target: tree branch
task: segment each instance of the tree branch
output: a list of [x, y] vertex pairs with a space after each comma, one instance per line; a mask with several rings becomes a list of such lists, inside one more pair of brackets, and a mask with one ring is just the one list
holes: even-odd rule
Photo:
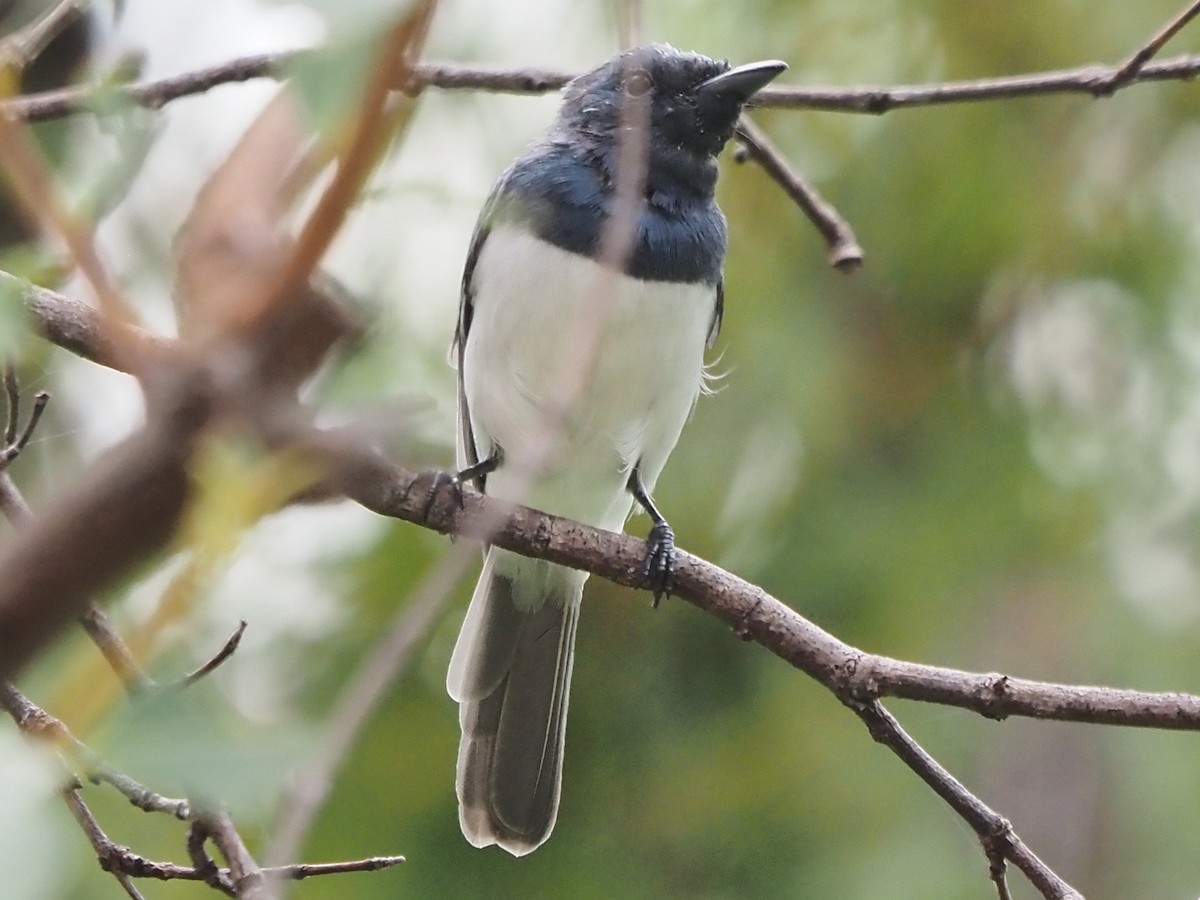
[[1162, 47], [1194, 18], [1200, 11], [1200, 0], [1194, 0], [1171, 20], [1167, 23], [1144, 44], [1131, 54], [1116, 70], [1106, 84], [1100, 88], [1104, 94], [1109, 94], [1134, 80], [1152, 58], [1160, 51]]
[[736, 161], [754, 160], [771, 177], [804, 212], [824, 238], [828, 247], [827, 259], [830, 265], [845, 273], [851, 273], [862, 266], [864, 254], [851, 227], [832, 205], [823, 200], [816, 190], [798, 173], [793, 170], [784, 156], [773, 144], [762, 129], [753, 123], [746, 114], [739, 119], [736, 133], [740, 145], [735, 156]]
[[896, 719], [876, 700], [866, 702], [850, 701], [846, 704], [863, 722], [874, 739], [888, 748], [912, 770], [976, 832], [989, 863], [989, 873], [1003, 899], [1007, 893], [1003, 875], [1003, 860], [1011, 860], [1044, 896], [1053, 900], [1083, 900], [1082, 895], [1064, 881], [1033, 853], [1018, 836], [1010, 823], [968, 790], [905, 732]]
[[[840, 641], [759, 588], [710, 563], [681, 550], [676, 581], [676, 595], [726, 622], [741, 638], [755, 641], [842, 696], [866, 701], [889, 696], [959, 707], [999, 721], [1009, 716], [1178, 730], [1200, 730], [1200, 697], [1190, 694], [1046, 683], [995, 673], [977, 673], [899, 660], [866, 652]], [[639, 588], [645, 543], [636, 537], [604, 531], [468, 491], [461, 510], [447, 497], [441, 497], [424, 516], [428, 479], [366, 449], [351, 446], [339, 435], [305, 432], [299, 437], [333, 464], [335, 484], [347, 495], [372, 511], [449, 534], [476, 535], [484, 521], [501, 521], [501, 529], [488, 537], [493, 543], [521, 554], [581, 569], [626, 586]], [[52, 315], [57, 302], [86, 310], [83, 332], [98, 332], [99, 313], [48, 290], [36, 289], [25, 297], [32, 316]], [[91, 359], [103, 355], [84, 347], [81, 354]], [[164, 348], [173, 346], [170, 338], [158, 338]]]
[[[815, 110], [877, 115], [901, 109], [967, 102], [1007, 100], [1024, 97], [1075, 94], [1103, 97], [1130, 86], [1149, 82], [1190, 80], [1200, 74], [1200, 54], [1187, 54], [1135, 67], [1129, 75], [1128, 61], [1116, 66], [1096, 63], [1071, 68], [1000, 77], [949, 81], [929, 84], [828, 87], [777, 86], [765, 88], [754, 97], [756, 107]], [[114, 89], [119, 100], [155, 110], [183, 97], [204, 93], [218, 86], [258, 79], [280, 77], [290, 61], [309, 51], [299, 50], [247, 56], [172, 76], [129, 84]], [[507, 69], [442, 62], [415, 65], [410, 89], [429, 87], [447, 90], [472, 90], [496, 93], [541, 94], [559, 89], [579, 73], [570, 71], [530, 67]], [[89, 85], [39, 92], [0, 102], [0, 113], [34, 123], [94, 111], [92, 100], [98, 89]]]

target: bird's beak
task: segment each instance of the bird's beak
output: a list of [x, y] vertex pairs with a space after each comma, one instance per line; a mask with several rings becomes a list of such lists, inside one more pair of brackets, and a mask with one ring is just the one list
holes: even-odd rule
[[787, 64], [778, 60], [767, 60], [739, 66], [701, 83], [696, 90], [696, 95], [702, 98], [707, 97], [731, 100], [739, 104], [745, 103], [758, 91], [788, 68]]

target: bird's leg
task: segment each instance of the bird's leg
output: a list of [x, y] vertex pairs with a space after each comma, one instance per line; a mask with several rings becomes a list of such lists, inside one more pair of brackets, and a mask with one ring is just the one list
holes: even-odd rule
[[653, 594], [653, 604], [656, 609], [662, 598], [670, 595], [673, 584], [676, 561], [676, 554], [673, 530], [658, 510], [642, 482], [639, 469], [635, 465], [628, 482], [628, 488], [635, 499], [650, 517], [653, 523], [647, 539], [648, 549], [642, 572], [644, 584], [648, 585]]
[[[463, 485], [466, 481], [480, 480], [497, 469], [503, 460], [503, 451], [496, 445], [491, 454], [484, 459], [455, 473], [440, 471], [435, 473], [427, 495], [422, 517], [427, 520], [440, 491], [444, 488], [449, 488], [455, 501], [460, 509], [464, 506]], [[482, 488], [482, 482], [478, 485]]]

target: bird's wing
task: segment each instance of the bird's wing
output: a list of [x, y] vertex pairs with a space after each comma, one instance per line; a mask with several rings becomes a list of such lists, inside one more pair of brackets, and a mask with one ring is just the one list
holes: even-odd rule
[[712, 348], [715, 344], [720, 331], [723, 317], [724, 298], [723, 279], [717, 281], [716, 290], [716, 295], [713, 316], [706, 342], [707, 347]]
[[[474, 299], [473, 276], [482, 249], [491, 231], [491, 223], [508, 179], [507, 172], [497, 180], [484, 204], [471, 239], [461, 283], [459, 314], [451, 350], [451, 357], [457, 369], [458, 427], [458, 465], [461, 470], [479, 463], [478, 448], [474, 440], [464, 382], [464, 362], [465, 350], [473, 315]], [[484, 490], [485, 476], [477, 479], [476, 486], [480, 491]]]
[[[482, 216], [473, 236], [467, 258], [461, 287], [459, 315], [451, 352], [457, 371], [458, 443], [458, 465], [461, 470], [479, 463], [479, 457], [472, 430], [464, 383], [464, 365], [465, 347], [473, 312], [473, 288], [471, 283], [479, 254], [490, 230], [485, 224], [485, 220]], [[482, 491], [482, 482], [478, 486]]]

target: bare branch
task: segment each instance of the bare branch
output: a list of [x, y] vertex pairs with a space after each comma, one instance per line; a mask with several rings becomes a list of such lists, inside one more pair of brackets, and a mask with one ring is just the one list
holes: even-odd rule
[[262, 869], [268, 876], [293, 880], [301, 880], [308, 877], [353, 872], [364, 872], [377, 871], [398, 865], [407, 861], [404, 856], [380, 856], [351, 861], [319, 864], [297, 864]]
[[828, 246], [828, 260], [831, 266], [847, 274], [862, 267], [863, 252], [851, 227], [802, 177], [792, 169], [784, 156], [772, 143], [763, 131], [750, 120], [748, 116], [742, 115], [737, 126], [737, 137], [741, 145], [735, 157], [739, 162], [749, 158], [759, 164], [803, 211], [825, 239]]
[[1128, 57], [1125, 62], [1118, 67], [1107, 83], [1097, 88], [1105, 93], [1110, 93], [1132, 81], [1145, 66], [1161, 49], [1165, 44], [1189, 23], [1200, 11], [1200, 0], [1194, 0], [1150, 38], [1147, 42]]
[[186, 675], [175, 685], [178, 687], [188, 687], [209, 674], [225, 662], [237, 650], [247, 626], [246, 620], [240, 620], [239, 625], [216, 654], [199, 667]]
[[123, 870], [122, 864], [127, 856], [132, 855], [128, 849], [115, 844], [103, 830], [83, 799], [80, 786], [76, 783], [63, 790], [62, 796], [73, 816], [88, 839], [94, 850], [101, 868], [112, 873], [118, 882], [132, 900], [144, 900], [143, 896], [133, 884], [128, 873]]
[[119, 347], [131, 345], [140, 359], [160, 360], [169, 349], [179, 349], [175, 342], [135, 326], [108, 321], [88, 304], [32, 284], [0, 270], [0, 289], [14, 291], [21, 297], [38, 333], [47, 340], [84, 358], [111, 368], [126, 371], [119, 356]]
[[112, 626], [104, 612], [93, 602], [89, 602], [87, 608], [79, 620], [82, 627], [92, 640], [129, 694], [136, 697], [144, 694], [155, 686], [154, 681], [146, 674], [137, 661], [129, 647]]
[[613, 10], [617, 23], [617, 33], [619, 45], [623, 51], [641, 45], [644, 41], [644, 12], [641, 0], [611, 0], [610, 5]]
[[106, 783], [118, 790], [135, 806], [144, 811], [165, 813], [181, 820], [187, 819], [191, 813], [188, 801], [168, 798], [146, 787], [130, 777], [112, 768], [85, 744], [73, 735], [63, 722], [35, 704], [9, 682], [0, 680], [0, 706], [8, 712], [20, 731], [35, 739], [48, 743], [77, 762], [89, 780], [95, 783]]
[[249, 852], [227, 813], [223, 810], [211, 810], [195, 817], [189, 833], [189, 850], [193, 849], [193, 835], [213, 840], [228, 863], [227, 879], [233, 890], [232, 895], [240, 900], [270, 900], [274, 895], [262, 870]]
[[4, 444], [10, 446], [14, 444], [18, 435], [20, 411], [20, 396], [19, 385], [14, 364], [6, 363], [4, 367], [4, 386], [7, 402], [7, 414], [4, 435]]
[[[62, 242], [70, 254], [72, 261], [95, 295], [100, 308], [110, 320], [133, 325], [136, 319], [105, 269], [95, 244], [91, 223], [71, 212], [58, 185], [52, 169], [26, 123], [0, 112], [0, 170], [19, 211], [34, 229]], [[130, 354], [133, 349], [122, 344], [123, 332], [118, 332], [112, 337], [118, 354]], [[130, 355], [127, 366], [138, 366], [137, 357]]]
[[[49, 400], [49, 394], [45, 392], [39, 392], [35, 395], [32, 413], [20, 433], [0, 451], [0, 472], [2, 472], [16, 459], [26, 446], [38, 424]], [[15, 402], [10, 408], [15, 412], [17, 408]], [[8, 428], [12, 428], [13, 424], [10, 420]]]
[[[1090, 64], [1078, 67], [994, 78], [972, 79], [929, 84], [844, 87], [767, 87], [755, 96], [755, 106], [878, 115], [895, 110], [936, 105], [1079, 93], [1101, 98], [1113, 92], [1106, 88], [1121, 71], [1122, 66]], [[278, 78], [285, 64], [307, 50], [240, 57], [220, 64], [161, 79], [138, 82], [116, 89], [119, 97], [135, 105], [155, 109], [182, 97], [203, 93], [217, 86], [262, 78]], [[579, 73], [534, 67], [505, 69], [442, 62], [416, 65], [412, 77], [416, 87], [522, 94], [542, 94], [559, 89]], [[14, 98], [0, 104], [0, 110], [12, 118], [35, 122], [93, 111], [90, 102], [96, 88], [86, 86], [47, 91]], [[1129, 79], [1118, 83], [1113, 91], [1148, 82], [1189, 80], [1200, 74], [1200, 54], [1187, 54], [1140, 66]]]
[[1024, 844], [1008, 822], [969, 791], [905, 732], [894, 717], [877, 701], [849, 701], [846, 705], [858, 715], [876, 741], [888, 747], [960, 816], [973, 828], [985, 849], [992, 878], [999, 888], [1004, 884], [1002, 867], [998, 880], [996, 874], [996, 859], [1008, 859], [1015, 863], [1044, 896], [1053, 900], [1083, 900], [1082, 895], [1060, 878]]
[[189, 857], [193, 863], [195, 875], [211, 887], [229, 896], [236, 896], [227, 871], [222, 871], [208, 853], [205, 844], [209, 836], [209, 829], [202, 820], [195, 820], [189, 825], [186, 835], [185, 844]]
[[[892, 696], [960, 707], [997, 720], [1010, 716], [1182, 730], [1200, 730], [1200, 697], [1179, 693], [1160, 693], [1036, 682], [996, 673], [976, 673], [897, 660], [860, 651], [836, 639], [760, 589], [707, 562], [681, 551], [677, 589], [681, 597], [728, 623], [740, 637], [752, 640], [841, 693], [865, 699]], [[371, 451], [350, 447], [337, 435], [305, 434], [307, 444], [333, 462], [336, 487], [370, 510], [445, 533], [474, 534], [476, 521], [495, 516], [506, 524], [493, 541], [512, 551], [582, 569], [620, 584], [639, 588], [645, 546], [639, 538], [602, 531], [468, 491], [462, 511], [444, 497], [424, 515], [428, 480]], [[39, 291], [35, 317], [59, 300], [72, 302], [53, 292]], [[83, 356], [100, 356], [84, 347]], [[93, 320], [100, 314], [86, 307]], [[160, 338], [166, 348], [174, 342]]]

